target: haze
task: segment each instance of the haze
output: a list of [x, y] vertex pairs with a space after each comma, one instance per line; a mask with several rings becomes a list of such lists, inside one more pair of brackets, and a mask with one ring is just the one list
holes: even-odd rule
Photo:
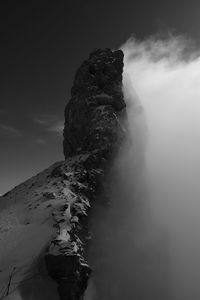
[[[132, 88], [132, 102], [134, 102], [137, 95], [143, 107], [148, 130], [148, 139], [146, 151], [147, 183], [149, 191], [149, 198], [146, 204], [150, 201], [151, 213], [157, 227], [165, 232], [169, 259], [169, 282], [165, 285], [169, 285], [170, 299], [177, 300], [200, 299], [200, 287], [199, 283], [200, 273], [200, 261], [199, 256], [200, 248], [200, 158], [200, 58], [198, 50], [194, 50], [192, 43], [183, 37], [172, 37], [164, 40], [153, 38], [142, 41], [138, 41], [133, 38], [129, 39], [122, 47], [125, 53], [125, 71], [129, 77], [129, 82], [124, 81], [125, 90]], [[129, 105], [129, 110], [134, 109], [134, 105]], [[131, 125], [131, 111], [129, 117]], [[133, 125], [131, 131], [135, 130]]]

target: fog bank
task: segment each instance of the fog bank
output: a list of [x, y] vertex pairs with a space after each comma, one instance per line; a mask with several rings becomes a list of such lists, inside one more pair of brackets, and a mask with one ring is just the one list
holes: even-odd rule
[[[129, 121], [132, 134], [135, 130], [133, 113], [136, 105], [131, 104], [139, 99], [143, 108], [148, 132], [146, 147], [146, 178], [149, 194], [146, 205], [150, 207], [152, 218], [157, 226], [154, 230], [161, 228], [165, 234], [165, 239], [169, 261], [167, 267], [169, 292], [169, 300], [200, 299], [200, 166], [200, 58], [199, 51], [194, 50], [192, 43], [182, 37], [172, 37], [164, 40], [153, 38], [143, 41], [138, 41], [133, 38], [129, 39], [122, 47], [125, 54], [125, 69], [124, 84], [125, 95], [128, 103]], [[129, 159], [131, 165], [132, 161], [130, 154]], [[167, 268], [165, 262], [162, 268]]]

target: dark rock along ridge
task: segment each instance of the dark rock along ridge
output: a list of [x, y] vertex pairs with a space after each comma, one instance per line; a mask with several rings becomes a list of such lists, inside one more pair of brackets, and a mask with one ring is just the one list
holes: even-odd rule
[[[64, 138], [63, 147], [66, 160], [70, 157], [81, 155], [86, 155], [86, 158], [75, 164], [74, 169], [76, 174], [72, 188], [74, 193], [81, 199], [82, 203], [90, 203], [85, 208], [85, 213], [74, 214], [79, 217], [78, 223], [73, 224], [73, 228], [70, 232], [71, 246], [74, 242], [77, 246], [76, 252], [72, 246], [70, 251], [66, 251], [57, 240], [52, 241], [48, 251], [45, 257], [46, 264], [49, 275], [58, 283], [58, 291], [61, 300], [77, 300], [82, 299], [92, 270], [87, 261], [87, 252], [90, 247], [90, 234], [89, 221], [91, 217], [97, 201], [107, 202], [104, 183], [110, 167], [125, 137], [125, 130], [122, 120], [126, 115], [125, 104], [122, 91], [123, 53], [121, 50], [114, 51], [97, 49], [91, 53], [88, 59], [81, 65], [76, 74], [71, 92], [71, 99], [67, 105], [65, 111], [65, 117]], [[59, 254], [50, 251], [53, 243], [59, 248]], [[59, 176], [59, 168], [53, 172], [53, 176]], [[96, 197], [100, 194], [104, 193], [104, 197]]]
[[[66, 107], [65, 112], [64, 145], [64, 153], [65, 157], [71, 156], [80, 152], [90, 151], [104, 147], [105, 140], [109, 140], [106, 135], [106, 131], [109, 124], [103, 124], [106, 117], [110, 120], [114, 119], [115, 124], [116, 113], [117, 114], [125, 108], [125, 104], [121, 88], [123, 67], [123, 52], [120, 50], [112, 52], [111, 50], [107, 49], [103, 50], [96, 50], [92, 52], [88, 60], [85, 61], [78, 70], [75, 76], [74, 83], [71, 91], [72, 97]], [[116, 131], [116, 127], [114, 123], [109, 127]], [[110, 142], [112, 145], [112, 140]]]

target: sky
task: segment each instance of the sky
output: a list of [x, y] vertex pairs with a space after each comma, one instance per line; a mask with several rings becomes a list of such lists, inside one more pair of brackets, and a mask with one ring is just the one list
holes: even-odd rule
[[198, 44], [200, 40], [199, 36], [200, 22], [200, 2], [192, 0], [145, 1], [123, 0], [95, 0], [25, 1], [14, 1], [2, 1], [0, 9], [0, 29], [1, 33], [0, 64], [1, 87], [0, 92], [0, 194], [4, 193], [16, 185], [45, 168], [56, 161], [63, 159], [62, 146], [62, 128], [64, 120], [64, 108], [70, 97], [70, 91], [76, 70], [93, 49], [98, 47], [102, 48], [107, 47], [117, 50], [132, 34], [138, 39], [143, 39], [158, 32], [162, 34], [182, 34], [191, 38]]

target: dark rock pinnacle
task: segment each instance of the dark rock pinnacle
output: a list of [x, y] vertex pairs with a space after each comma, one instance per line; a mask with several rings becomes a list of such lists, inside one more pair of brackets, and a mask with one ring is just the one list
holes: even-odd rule
[[[71, 99], [68, 103], [65, 110], [65, 116], [64, 139], [63, 146], [66, 162], [70, 157], [74, 157], [74, 167], [75, 173], [73, 181], [71, 185], [73, 192], [77, 199], [80, 208], [81, 204], [85, 209], [78, 212], [76, 206], [72, 207], [71, 211], [72, 217], [76, 216], [78, 221], [74, 223], [72, 229], [68, 233], [70, 237], [68, 243], [67, 250], [63, 247], [61, 242], [57, 240], [52, 241], [48, 253], [45, 258], [47, 269], [49, 274], [58, 284], [58, 291], [61, 300], [82, 300], [92, 268], [88, 262], [88, 249], [90, 249], [90, 235], [91, 233], [90, 222], [93, 217], [93, 212], [96, 208], [96, 204], [101, 201], [98, 196], [101, 192], [104, 206], [108, 201], [104, 186], [104, 180], [113, 161], [125, 137], [125, 131], [122, 117], [126, 116], [125, 104], [122, 91], [123, 53], [121, 50], [114, 51], [97, 49], [91, 53], [88, 59], [81, 65], [76, 74], [71, 92]], [[60, 176], [59, 170], [55, 170], [55, 176]], [[55, 248], [55, 243], [58, 251], [50, 250]], [[88, 205], [83, 204], [88, 202]]]
[[125, 108], [125, 104], [121, 88], [122, 84], [123, 60], [123, 53], [121, 50], [113, 51], [106, 49], [105, 50], [97, 49], [91, 53], [88, 59], [81, 66], [76, 73], [73, 86], [71, 92], [72, 97], [65, 109], [65, 122], [63, 147], [65, 157], [71, 156], [80, 152], [89, 151], [101, 148], [108, 140], [108, 138], [104, 131], [108, 131], [104, 123], [106, 118], [108, 118], [110, 122], [114, 117], [114, 113], [118, 113]]

